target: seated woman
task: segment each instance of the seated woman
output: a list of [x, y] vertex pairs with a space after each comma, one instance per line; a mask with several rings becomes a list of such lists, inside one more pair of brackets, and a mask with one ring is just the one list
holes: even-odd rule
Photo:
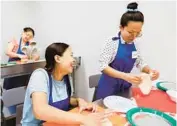
[[[19, 41], [19, 43], [16, 39], [12, 39], [8, 44], [8, 47], [6, 51], [6, 55], [10, 57], [9, 58], [8, 62], [24, 60], [26, 61], [28, 60], [28, 56], [23, 53], [22, 51], [22, 47], [27, 46], [31, 45], [30, 44], [30, 43], [34, 37], [35, 33], [33, 29], [29, 27], [25, 27], [23, 30], [23, 32], [21, 37]], [[25, 75], [21, 76], [13, 77], [5, 79], [4, 80], [3, 88], [7, 90], [10, 89], [19, 87], [23, 86], [27, 86], [26, 85], [29, 79], [29, 75]], [[38, 60], [40, 57], [38, 53], [34, 53], [36, 54], [33, 54], [33, 58], [34, 60]]]
[[64, 43], [54, 43], [47, 47], [45, 54], [46, 64], [45, 69], [40, 68], [34, 71], [32, 74], [28, 84], [24, 103], [23, 114], [22, 121], [21, 119], [22, 126], [37, 126], [43, 123], [44, 121], [57, 123], [66, 125], [67, 124], [84, 124], [84, 126], [99, 126], [101, 122], [101, 119], [107, 117], [102, 113], [93, 113], [89, 115], [85, 116], [78, 113], [74, 113], [68, 112], [70, 105], [75, 106], [79, 106], [80, 111], [87, 109], [89, 110], [96, 111], [96, 107], [93, 103], [88, 103], [84, 100], [80, 98], [75, 98], [71, 97], [71, 89], [69, 81], [68, 74], [72, 73], [73, 69], [73, 63], [74, 61], [71, 47]]

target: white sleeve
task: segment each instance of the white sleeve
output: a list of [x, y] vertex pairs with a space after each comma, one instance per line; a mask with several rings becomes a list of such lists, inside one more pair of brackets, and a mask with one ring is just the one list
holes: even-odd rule
[[48, 77], [47, 72], [43, 69], [40, 68], [40, 69], [35, 70], [32, 74], [29, 81], [28, 86], [29, 91], [30, 95], [30, 97], [32, 93], [35, 92], [44, 92], [48, 95], [49, 90], [48, 85]]
[[116, 52], [117, 52], [118, 44], [114, 41], [111, 40], [107, 41], [103, 48], [102, 48], [99, 60], [100, 71], [102, 71], [114, 60]]
[[148, 65], [144, 60], [142, 56], [141, 57], [140, 45], [139, 47], [138, 42], [135, 42], [135, 46], [137, 50], [138, 55], [135, 63], [136, 67], [140, 69], [141, 70], [146, 66]]

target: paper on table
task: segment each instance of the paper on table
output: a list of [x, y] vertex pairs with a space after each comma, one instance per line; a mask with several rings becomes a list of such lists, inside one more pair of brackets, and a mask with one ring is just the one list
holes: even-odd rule
[[140, 85], [139, 86], [139, 87], [141, 91], [144, 95], [148, 95], [150, 93], [152, 86], [151, 76], [149, 74], [143, 73], [141, 75], [142, 81]]

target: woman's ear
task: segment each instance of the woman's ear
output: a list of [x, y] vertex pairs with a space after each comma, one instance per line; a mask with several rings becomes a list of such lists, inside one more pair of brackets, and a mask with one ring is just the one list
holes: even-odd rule
[[61, 63], [60, 58], [60, 56], [56, 55], [55, 54], [54, 58], [57, 63]]

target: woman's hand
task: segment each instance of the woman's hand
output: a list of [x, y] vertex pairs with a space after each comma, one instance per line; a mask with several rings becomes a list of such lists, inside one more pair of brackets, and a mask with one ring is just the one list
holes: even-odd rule
[[134, 75], [127, 73], [126, 73], [124, 77], [124, 81], [125, 80], [130, 83], [133, 84], [139, 85], [142, 81], [141, 76]]
[[107, 118], [112, 115], [112, 112], [101, 112], [97, 113], [93, 113], [89, 114], [86, 116], [85, 117], [84, 122], [83, 120], [83, 125], [86, 126], [102, 126], [102, 122]]
[[151, 70], [150, 74], [151, 76], [151, 80], [153, 81], [159, 78], [159, 72], [156, 70]]
[[96, 112], [97, 110], [97, 105], [96, 105], [93, 103], [89, 103], [84, 100], [85, 99], [78, 98], [78, 102], [79, 110], [80, 113], [85, 110], [90, 110], [88, 111]]

